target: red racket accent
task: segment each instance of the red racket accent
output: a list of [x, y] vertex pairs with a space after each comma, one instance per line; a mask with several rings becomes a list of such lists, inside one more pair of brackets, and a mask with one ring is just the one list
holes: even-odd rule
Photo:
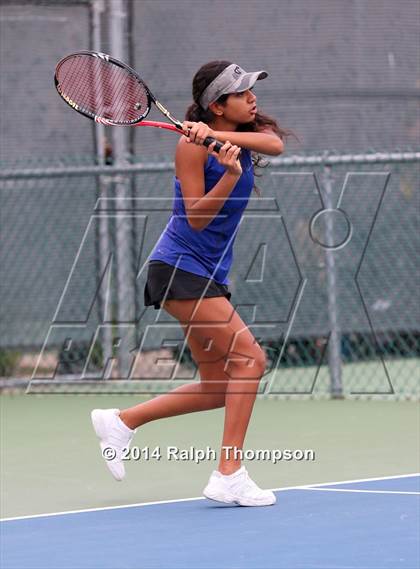
[[83, 54], [76, 54], [64, 60], [56, 71], [57, 88], [62, 96], [70, 105], [94, 118], [99, 122], [119, 124], [132, 124], [138, 121], [147, 114], [150, 108], [150, 99], [147, 89], [139, 80], [127, 70], [112, 63], [101, 57]]
[[152, 121], [142, 120], [141, 122], [133, 126], [141, 126], [156, 127], [165, 129], [177, 132], [180, 134], [184, 134], [183, 130], [173, 125], [164, 122], [156, 121]]

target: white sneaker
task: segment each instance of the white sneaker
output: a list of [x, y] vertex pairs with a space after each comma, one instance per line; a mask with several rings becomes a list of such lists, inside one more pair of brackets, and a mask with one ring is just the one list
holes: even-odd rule
[[96, 409], [91, 412], [92, 425], [95, 431], [100, 440], [100, 446], [103, 458], [104, 458], [109, 469], [116, 480], [121, 481], [125, 475], [125, 468], [122, 459], [122, 454], [124, 449], [128, 449], [131, 441], [137, 429], [133, 430], [126, 426], [119, 417], [120, 409]]
[[245, 467], [243, 466], [231, 475], [224, 475], [217, 471], [213, 471], [206, 487], [203, 492], [205, 497], [216, 501], [227, 503], [235, 503], [242, 506], [257, 506], [272, 505], [276, 503], [276, 497], [272, 491], [260, 489], [250, 477]]

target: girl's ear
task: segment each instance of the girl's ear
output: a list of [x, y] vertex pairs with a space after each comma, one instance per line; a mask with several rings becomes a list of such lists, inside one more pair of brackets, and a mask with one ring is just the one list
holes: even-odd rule
[[218, 103], [214, 102], [209, 105], [209, 110], [216, 116], [222, 116], [223, 114], [223, 110], [221, 106]]

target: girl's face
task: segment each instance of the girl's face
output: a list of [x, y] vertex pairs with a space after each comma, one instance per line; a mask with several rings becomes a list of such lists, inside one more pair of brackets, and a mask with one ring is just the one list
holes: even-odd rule
[[249, 90], [239, 93], [233, 93], [229, 94], [224, 107], [223, 108], [223, 114], [225, 119], [240, 124], [250, 122], [254, 120], [257, 110], [256, 103], [257, 99], [251, 88]]

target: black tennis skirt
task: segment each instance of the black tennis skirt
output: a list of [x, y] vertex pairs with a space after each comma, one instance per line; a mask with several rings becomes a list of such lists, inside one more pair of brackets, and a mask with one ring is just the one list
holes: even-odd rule
[[[213, 297], [224, 296], [230, 301], [231, 294], [228, 289], [227, 285], [221, 284], [215, 281], [178, 268], [161, 261], [153, 260], [148, 263], [148, 270], [147, 279], [144, 291], [144, 302], [145, 306], [149, 306], [154, 305], [154, 309], [160, 309], [160, 304], [163, 299], [194, 299], [204, 297]], [[205, 293], [202, 293], [209, 285]]]

